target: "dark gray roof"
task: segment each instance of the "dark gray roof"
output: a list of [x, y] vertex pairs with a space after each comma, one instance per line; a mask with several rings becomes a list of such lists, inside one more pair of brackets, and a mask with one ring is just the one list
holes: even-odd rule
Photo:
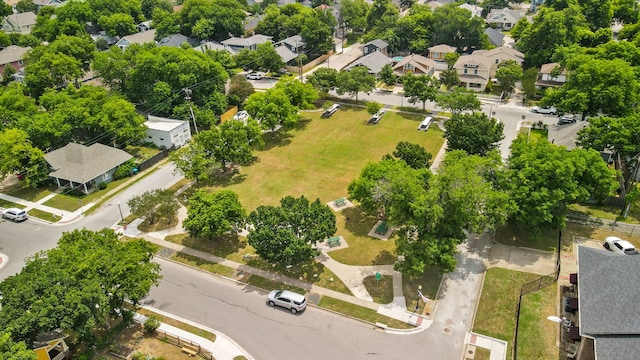
[[378, 74], [381, 70], [386, 64], [391, 64], [392, 59], [385, 55], [379, 51], [375, 51], [353, 62], [344, 68], [344, 70], [349, 70], [356, 66], [364, 66], [368, 68], [370, 73], [374, 74]]
[[487, 35], [491, 44], [495, 46], [502, 46], [503, 42], [504, 36], [500, 30], [487, 27], [484, 31]]
[[85, 183], [109, 171], [132, 158], [132, 156], [124, 151], [112, 147], [97, 143], [87, 147], [83, 145], [74, 143], [69, 143], [64, 147], [50, 152], [44, 155], [45, 159], [53, 169], [49, 175], [61, 179], [72, 181], [78, 183]]
[[181, 34], [175, 34], [163, 38], [158, 42], [158, 46], [181, 47], [183, 43], [188, 43], [192, 47], [198, 45], [198, 41], [194, 39]]
[[637, 360], [640, 353], [640, 335], [617, 335], [615, 336], [597, 336], [595, 343], [595, 352], [597, 355], [597, 360]]
[[635, 282], [640, 272], [640, 256], [618, 254], [604, 250], [587, 247], [579, 246], [578, 251], [579, 323], [581, 335], [590, 337], [595, 339], [596, 356], [597, 360], [610, 359], [637, 359], [640, 346], [640, 289]]
[[363, 45], [363, 47], [366, 47], [370, 45], [373, 45], [381, 49], [385, 49], [388, 47], [388, 43], [386, 41], [379, 39], [375, 39]]
[[300, 35], [294, 35], [280, 41], [275, 44], [279, 45], [283, 44], [288, 45], [294, 48], [300, 47], [305, 45], [304, 41]]
[[285, 64], [294, 59], [299, 55], [291, 51], [288, 47], [284, 46], [279, 46], [275, 48], [276, 53], [278, 53]]

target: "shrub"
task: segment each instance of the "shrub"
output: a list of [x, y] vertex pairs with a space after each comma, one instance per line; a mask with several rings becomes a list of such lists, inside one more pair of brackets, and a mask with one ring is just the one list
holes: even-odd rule
[[98, 184], [98, 188], [99, 190], [103, 190], [107, 188], [107, 183], [103, 182], [102, 182]]
[[115, 171], [113, 176], [114, 180], [118, 180], [132, 175], [133, 171], [133, 170], [136, 166], [135, 162], [131, 159], [126, 162], [120, 165]]
[[160, 324], [160, 322], [156, 317], [152, 316], [151, 316], [149, 317], [148, 317], [144, 324], [145, 331], [149, 333], [152, 333], [159, 328]]

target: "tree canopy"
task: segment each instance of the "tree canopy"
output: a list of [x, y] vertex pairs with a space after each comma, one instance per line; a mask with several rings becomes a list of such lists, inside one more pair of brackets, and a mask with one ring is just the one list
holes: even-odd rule
[[436, 101], [437, 105], [449, 111], [454, 115], [459, 114], [467, 110], [476, 111], [481, 109], [480, 102], [477, 98], [476, 94], [463, 88], [457, 87], [452, 90], [445, 93], [438, 94], [436, 97]]
[[444, 124], [446, 130], [444, 135], [447, 140], [447, 150], [463, 150], [471, 155], [476, 155], [485, 156], [491, 151], [498, 148], [498, 144], [504, 137], [503, 133], [504, 125], [493, 118], [489, 118], [486, 114], [479, 112], [475, 112], [471, 114], [459, 114], [454, 116]]
[[184, 228], [188, 231], [190, 236], [196, 238], [201, 237], [212, 239], [221, 236], [230, 231], [238, 231], [247, 214], [239, 201], [237, 194], [229, 190], [223, 190], [215, 193], [211, 193], [201, 190], [197, 190], [189, 199], [188, 215], [183, 224]]
[[108, 320], [119, 317], [126, 312], [125, 300], [137, 304], [160, 279], [159, 265], [152, 261], [155, 250], [152, 245], [142, 239], [135, 239], [124, 242], [119, 241], [113, 230], [104, 229], [99, 231], [75, 230], [63, 234], [56, 248], [39, 253], [28, 259], [21, 272], [6, 279], [0, 284], [0, 303], [2, 307], [0, 314], [0, 327], [9, 330], [14, 341], [25, 341], [30, 344], [39, 333], [58, 329], [75, 333], [79, 340], [90, 345], [94, 343]]
[[410, 72], [402, 76], [402, 80], [404, 91], [404, 96], [407, 96], [410, 103], [414, 103], [421, 100], [423, 107], [425, 111], [426, 101], [432, 101], [436, 100], [437, 92], [438, 94], [439, 82], [435, 78], [428, 75], [419, 75], [415, 76]]
[[335, 234], [336, 230], [336, 219], [331, 209], [320, 202], [319, 198], [311, 202], [303, 196], [296, 198], [288, 196], [280, 200], [279, 207], [262, 205], [250, 214], [247, 220], [249, 233], [247, 237], [250, 245], [254, 247], [259, 256], [271, 263], [282, 265], [295, 265], [308, 261], [316, 255], [316, 251], [313, 247], [316, 243], [322, 241]]

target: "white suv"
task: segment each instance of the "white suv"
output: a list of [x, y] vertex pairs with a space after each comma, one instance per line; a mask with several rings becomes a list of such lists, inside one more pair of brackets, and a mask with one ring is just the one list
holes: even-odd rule
[[21, 209], [15, 208], [9, 208], [5, 210], [4, 210], [2, 214], [2, 218], [10, 220], [17, 222], [24, 221], [28, 219], [28, 215], [27, 212]]
[[532, 108], [532, 112], [536, 113], [545, 114], [549, 114], [554, 115], [558, 112], [557, 111], [555, 107], [541, 107], [535, 106]]
[[609, 250], [615, 252], [622, 254], [629, 255], [638, 255], [637, 251], [632, 244], [627, 241], [621, 239], [617, 237], [612, 236], [606, 238], [603, 244], [604, 247]]
[[304, 296], [287, 290], [272, 290], [268, 295], [268, 304], [271, 306], [278, 306], [286, 308], [290, 310], [294, 314], [300, 311], [303, 311], [306, 307], [306, 300]]

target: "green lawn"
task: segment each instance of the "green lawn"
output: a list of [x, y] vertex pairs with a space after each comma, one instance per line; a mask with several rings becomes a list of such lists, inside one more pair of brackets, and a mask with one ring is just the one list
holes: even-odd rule
[[55, 192], [55, 187], [52, 186], [40, 188], [29, 188], [19, 187], [23, 184], [19, 182], [18, 186], [14, 186], [3, 193], [25, 200], [35, 202]]
[[374, 323], [382, 323], [392, 328], [401, 329], [407, 329], [414, 328], [414, 326], [399, 320], [394, 319], [377, 313], [375, 310], [363, 307], [337, 299], [326, 296], [323, 296], [319, 302], [318, 306], [359, 319]]
[[548, 132], [547, 130], [537, 129], [532, 129], [529, 135], [529, 141], [532, 142], [537, 142], [541, 140], [547, 140], [548, 138]]
[[591, 216], [604, 219], [615, 221], [615, 220], [630, 223], [640, 224], [640, 209], [637, 207], [631, 207], [627, 218], [622, 218], [621, 213], [622, 209], [617, 207], [593, 204], [572, 204], [569, 208], [573, 211], [585, 214]]
[[[515, 322], [515, 311], [521, 286], [526, 283], [537, 279], [540, 275], [497, 268], [489, 268], [486, 273], [473, 330], [474, 332], [507, 341], [508, 345], [507, 356], [511, 357]], [[520, 345], [519, 357], [523, 359], [547, 359], [551, 357], [535, 357], [542, 350], [535, 347], [544, 346], [543, 352], [555, 348], [555, 336], [548, 323], [554, 324], [547, 320], [547, 316], [556, 314], [556, 285], [552, 284], [539, 292], [529, 294], [525, 296], [520, 325]], [[535, 339], [536, 335], [542, 339]]]
[[375, 275], [363, 278], [363, 283], [369, 294], [373, 299], [375, 303], [385, 304], [390, 304], [393, 300], [393, 281], [392, 276], [381, 276], [381, 279], [379, 281], [375, 279]]
[[[415, 130], [423, 117], [419, 115], [387, 112], [378, 125], [367, 125], [370, 115], [362, 108], [345, 105], [329, 119], [320, 118], [321, 112], [304, 112], [302, 122], [288, 134], [278, 134], [274, 137], [267, 137], [265, 147], [256, 152], [257, 161], [251, 165], [242, 167], [232, 176], [223, 176], [201, 185], [212, 190], [228, 189], [237, 193], [242, 204], [249, 212], [260, 205], [278, 205], [280, 199], [288, 195], [296, 197], [303, 195], [312, 200], [319, 198], [324, 203], [346, 196], [349, 183], [356, 178], [366, 163], [380, 161], [384, 155], [392, 153], [400, 140], [420, 144], [435, 156], [444, 142], [443, 134], [437, 127], [433, 127], [426, 133]], [[354, 265], [391, 264], [396, 260], [393, 254], [395, 245], [393, 240], [381, 241], [365, 236], [377, 220], [366, 216], [355, 207], [337, 213], [337, 235], [343, 236], [350, 248], [331, 252], [331, 256], [343, 263]]]
[[54, 214], [44, 211], [37, 209], [32, 209], [28, 211], [29, 216], [44, 220], [51, 222], [56, 222], [62, 219], [58, 216]]
[[0, 207], [5, 208], [10, 208], [14, 207], [15, 208], [24, 209], [25, 206], [19, 204], [4, 200], [5, 199], [0, 199]]
[[58, 194], [44, 203], [47, 206], [68, 211], [74, 211], [79, 209], [90, 203], [98, 200], [109, 192], [125, 182], [131, 179], [131, 177], [126, 177], [128, 178], [121, 179], [108, 183], [106, 189], [101, 190], [97, 190], [87, 195], [79, 196], [73, 195], [68, 191]]

